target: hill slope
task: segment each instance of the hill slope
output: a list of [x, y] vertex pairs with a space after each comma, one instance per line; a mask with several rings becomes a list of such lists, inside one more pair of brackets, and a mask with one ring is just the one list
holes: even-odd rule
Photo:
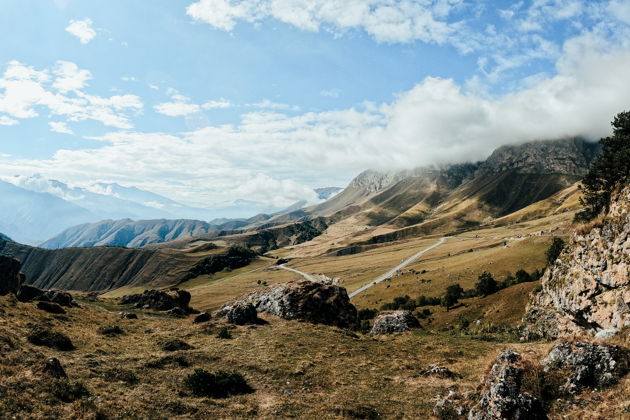
[[218, 226], [201, 221], [180, 219], [181, 220], [149, 220], [133, 221], [129, 219], [121, 220], [106, 220], [96, 223], [79, 225], [68, 229], [40, 244], [42, 248], [55, 249], [73, 247], [108, 246], [141, 247], [145, 245], [201, 236], [218, 229]]

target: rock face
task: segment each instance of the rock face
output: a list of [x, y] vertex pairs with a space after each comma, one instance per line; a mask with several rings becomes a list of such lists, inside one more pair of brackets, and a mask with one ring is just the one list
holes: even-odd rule
[[5, 295], [11, 293], [17, 293], [24, 278], [20, 274], [20, 268], [21, 266], [19, 261], [15, 259], [3, 256], [0, 256], [0, 295]]
[[542, 361], [545, 371], [554, 370], [568, 371], [568, 377], [562, 386], [562, 390], [571, 394], [576, 394], [585, 388], [603, 388], [617, 383], [618, 379], [630, 370], [630, 356], [626, 350], [616, 345], [595, 344], [586, 342], [563, 342], [555, 345], [550, 352]]
[[485, 381], [487, 390], [482, 396], [480, 401], [468, 414], [468, 420], [512, 419], [529, 420], [546, 419], [547, 417], [539, 401], [531, 395], [521, 391], [521, 383], [524, 370], [519, 364], [522, 356], [511, 350], [506, 350], [501, 353], [492, 367]]
[[335, 285], [306, 281], [300, 281], [278, 285], [261, 292], [256, 292], [247, 296], [244, 300], [253, 304], [258, 312], [264, 312], [278, 316], [285, 319], [294, 320], [300, 320], [315, 323], [337, 326], [343, 328], [358, 328], [357, 310], [350, 302], [346, 289]]
[[255, 324], [259, 322], [256, 309], [253, 304], [246, 302], [237, 302], [231, 305], [224, 306], [218, 316], [224, 316], [229, 323], [237, 325]]
[[419, 321], [413, 315], [410, 311], [403, 310], [401, 311], [394, 311], [380, 314], [376, 318], [370, 333], [375, 335], [388, 334], [407, 331], [411, 329], [420, 327]]
[[608, 214], [587, 233], [576, 233], [553, 266], [545, 272], [542, 282], [542, 290], [532, 298], [523, 321], [525, 336], [531, 338], [541, 337], [554, 338], [584, 333], [594, 335], [603, 330], [621, 330], [630, 326], [630, 187], [627, 187], [614, 197]]
[[161, 311], [168, 311], [178, 308], [187, 313], [193, 312], [189, 305], [191, 297], [189, 292], [182, 290], [172, 290], [168, 291], [152, 290], [145, 290], [142, 294], [126, 295], [121, 298], [121, 304], [133, 304], [136, 308], [151, 309]]

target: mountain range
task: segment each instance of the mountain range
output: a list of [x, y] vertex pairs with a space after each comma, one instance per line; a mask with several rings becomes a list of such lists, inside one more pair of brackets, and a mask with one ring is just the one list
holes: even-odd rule
[[[138, 220], [155, 219], [179, 220], [184, 219], [197, 219], [197, 225], [209, 222], [210, 225], [220, 225], [235, 220], [245, 219], [257, 214], [273, 214], [284, 209], [262, 203], [249, 200], [237, 200], [230, 204], [212, 208], [201, 208], [188, 206], [157, 194], [134, 187], [127, 187], [112, 183], [95, 183], [88, 188], [72, 187], [60, 181], [46, 179], [38, 175], [28, 177], [13, 177], [0, 182], [0, 189], [3, 199], [0, 205], [0, 231], [22, 243], [31, 244], [38, 244], [71, 227], [109, 220], [132, 219]], [[317, 189], [316, 193], [324, 200], [340, 189], [332, 188]], [[167, 238], [178, 238], [177, 234], [172, 235], [164, 234]], [[101, 224], [100, 231], [106, 233]], [[307, 203], [300, 203], [299, 208]]]

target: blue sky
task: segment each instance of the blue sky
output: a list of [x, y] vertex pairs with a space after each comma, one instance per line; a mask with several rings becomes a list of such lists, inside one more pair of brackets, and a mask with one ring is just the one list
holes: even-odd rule
[[0, 18], [0, 177], [39, 174], [80, 186], [104, 180], [145, 188], [188, 203], [210, 206], [238, 199], [251, 199], [280, 206], [302, 199], [313, 200], [313, 187], [345, 184], [364, 168], [395, 169], [484, 158], [497, 145], [534, 139], [584, 135], [595, 138], [607, 134], [612, 115], [630, 107], [626, 69], [630, 67], [630, 0], [597, 1], [551, 0], [522, 1], [404, 0], [161, 0], [149, 2], [121, 0], [5, 0]]

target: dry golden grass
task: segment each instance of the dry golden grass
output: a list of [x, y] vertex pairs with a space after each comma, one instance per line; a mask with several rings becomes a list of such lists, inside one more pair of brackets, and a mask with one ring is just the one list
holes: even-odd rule
[[[224, 321], [216, 320], [204, 325], [193, 324], [190, 318], [182, 319], [170, 318], [157, 314], [139, 312], [139, 320], [121, 320], [117, 314], [118, 307], [82, 302], [82, 308], [70, 308], [67, 315], [52, 316], [34, 308], [33, 304], [17, 303], [14, 298], [0, 297], [0, 337], [8, 337], [13, 345], [9, 350], [0, 346], [0, 417], [22, 419], [62, 418], [66, 419], [103, 418], [119, 419], [138, 418], [162, 419], [249, 418], [277, 419], [288, 418], [320, 419], [349, 418], [430, 418], [435, 395], [444, 394], [450, 389], [473, 390], [478, 386], [486, 368], [503, 348], [510, 347], [531, 359], [538, 359], [548, 351], [552, 343], [521, 343], [495, 336], [495, 342], [486, 338], [455, 333], [431, 333], [426, 329], [404, 334], [378, 338], [351, 333], [337, 328], [266, 317], [268, 325], [231, 327], [232, 339], [220, 339], [215, 336]], [[195, 369], [238, 371], [256, 391], [250, 394], [220, 399], [194, 397], [183, 385], [183, 379]], [[576, 418], [580, 415], [589, 415], [593, 418], [622, 418], [627, 411], [628, 380], [624, 380], [619, 387], [582, 396], [584, 407], [562, 406], [551, 414], [551, 418]], [[40, 370], [48, 357], [58, 357], [72, 382], [81, 382], [89, 391], [91, 396], [69, 403], [62, 402], [52, 392], [53, 380]], [[45, 325], [70, 337], [76, 346], [76, 351], [62, 352], [32, 345], [24, 338], [32, 325]], [[455, 380], [421, 376], [420, 371], [433, 363], [444, 365], [464, 377]], [[189, 351], [166, 352], [160, 348], [164, 342], [175, 338], [183, 340], [194, 347]], [[100, 325], [119, 325], [125, 333], [118, 337], [106, 337], [96, 333]]]

